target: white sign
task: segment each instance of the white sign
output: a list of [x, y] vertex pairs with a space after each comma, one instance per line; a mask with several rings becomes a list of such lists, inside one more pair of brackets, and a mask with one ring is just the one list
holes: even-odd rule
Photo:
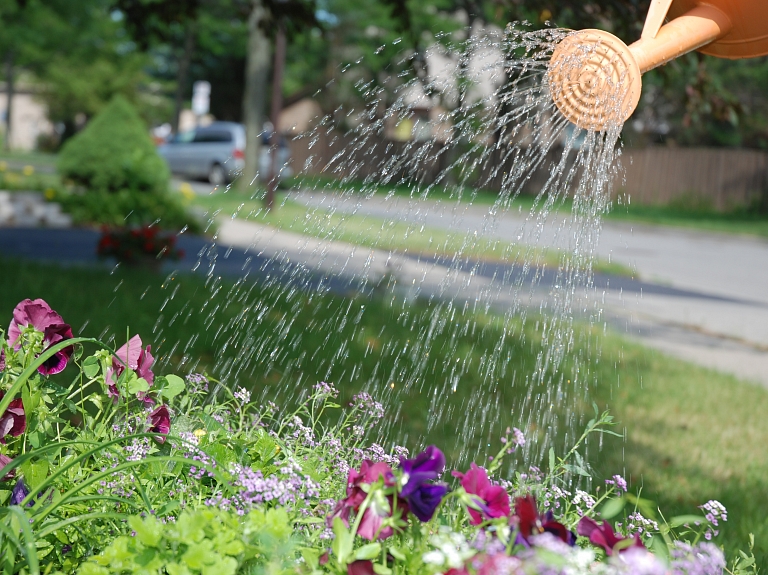
[[203, 116], [209, 112], [210, 104], [210, 100], [211, 84], [206, 81], [198, 81], [193, 84], [192, 109], [193, 113], [198, 116]]

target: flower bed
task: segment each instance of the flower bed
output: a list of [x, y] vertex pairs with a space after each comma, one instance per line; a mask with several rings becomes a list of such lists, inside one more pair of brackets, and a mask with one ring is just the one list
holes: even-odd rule
[[[413, 457], [400, 445], [389, 451], [366, 438], [385, 411], [371, 396], [361, 392], [342, 412], [333, 386], [322, 382], [310, 390], [298, 408], [284, 413], [276, 404], [257, 405], [245, 389], [230, 390], [204, 375], [155, 375], [151, 349], [136, 335], [115, 351], [92, 339], [74, 337], [70, 326], [42, 300], [25, 300], [16, 307], [0, 353], [0, 504], [0, 569], [4, 573], [76, 572], [82, 574], [137, 573], [191, 574], [284, 573], [371, 575], [406, 573], [469, 575], [554, 573], [573, 574], [723, 574], [726, 562], [715, 540], [728, 513], [715, 500], [702, 505], [700, 513], [662, 520], [646, 502], [627, 492], [626, 482], [618, 475], [591, 492], [572, 487], [590, 476], [577, 447], [591, 434], [610, 433], [611, 416], [597, 413], [576, 445], [561, 458], [551, 451], [547, 473], [535, 468], [518, 470], [510, 480], [496, 479], [509, 456], [527, 440], [519, 429], [509, 429], [489, 464], [446, 472], [446, 460], [438, 446], [429, 446]], [[744, 553], [732, 563], [732, 573], [758, 573], [750, 556]], [[74, 363], [73, 378], [63, 370]], [[98, 347], [88, 356], [84, 345]]]

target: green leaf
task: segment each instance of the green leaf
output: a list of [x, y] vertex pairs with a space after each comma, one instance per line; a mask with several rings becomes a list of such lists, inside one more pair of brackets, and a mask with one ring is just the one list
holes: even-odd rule
[[371, 543], [363, 546], [359, 548], [355, 551], [354, 560], [371, 560], [375, 558], [380, 554], [381, 550], [381, 545], [378, 543]]
[[127, 389], [128, 393], [133, 394], [140, 392], [145, 392], [149, 390], [149, 385], [147, 381], [143, 378], [131, 378], [127, 383]]
[[318, 550], [304, 547], [300, 549], [301, 555], [307, 565], [314, 570], [319, 566], [319, 558], [320, 554]]
[[549, 471], [552, 472], [554, 471], [556, 467], [555, 464], [556, 460], [554, 448], [550, 446], [549, 455]]
[[136, 538], [144, 545], [152, 547], [157, 547], [162, 538], [164, 526], [153, 516], [148, 516], [142, 521], [141, 517], [132, 516], [128, 520], [129, 525], [136, 533]]
[[623, 510], [625, 506], [626, 501], [622, 498], [613, 498], [606, 501], [606, 502], [602, 507], [600, 513], [603, 519], [609, 520], [614, 517], [618, 516]]
[[380, 563], [375, 563], [374, 562], [373, 567], [374, 572], [378, 575], [391, 575], [392, 571], [390, 568], [385, 565], [379, 564]]
[[332, 544], [331, 548], [337, 560], [339, 566], [342, 567], [348, 563], [348, 556], [351, 554], [353, 546], [353, 539], [340, 517], [335, 517], [332, 526], [335, 538]]
[[184, 380], [181, 377], [171, 374], [165, 376], [167, 383], [163, 388], [161, 394], [169, 400], [183, 392], [185, 388]]
[[45, 460], [39, 460], [35, 462], [28, 460], [20, 466], [26, 483], [30, 491], [34, 491], [36, 487], [42, 483], [48, 477], [49, 463]]
[[33, 393], [28, 385], [25, 385], [22, 389], [22, 400], [25, 413], [29, 414], [34, 413], [38, 406], [39, 405], [42, 393], [38, 390]]
[[707, 519], [701, 516], [697, 515], [681, 515], [670, 518], [669, 525], [672, 528], [676, 528], [687, 524], [704, 523], [708, 523]]
[[95, 377], [99, 373], [100, 367], [100, 363], [98, 358], [94, 356], [90, 356], [83, 361], [82, 368], [83, 372], [87, 378], [91, 379]]
[[169, 501], [158, 510], [158, 515], [163, 516], [174, 511], [180, 507], [180, 501], [174, 500]]

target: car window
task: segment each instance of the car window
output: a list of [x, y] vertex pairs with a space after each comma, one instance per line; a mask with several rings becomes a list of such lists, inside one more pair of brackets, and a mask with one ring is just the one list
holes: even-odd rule
[[195, 133], [194, 131], [187, 131], [178, 133], [172, 137], [169, 141], [170, 144], [188, 143], [194, 139]]
[[193, 142], [198, 143], [225, 142], [233, 142], [233, 134], [229, 131], [225, 130], [207, 129], [205, 130], [198, 130], [195, 135]]

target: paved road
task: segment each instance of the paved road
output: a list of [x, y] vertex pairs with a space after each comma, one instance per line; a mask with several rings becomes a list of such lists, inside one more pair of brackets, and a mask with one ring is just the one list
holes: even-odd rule
[[[597, 301], [611, 323], [644, 343], [682, 358], [768, 385], [768, 240], [631, 224], [608, 222], [600, 231], [595, 252], [598, 257], [624, 264], [636, 272], [638, 280], [596, 277], [592, 301]], [[292, 197], [309, 206], [333, 209], [343, 213], [356, 213], [454, 230], [507, 241], [571, 249], [582, 236], [570, 222], [568, 214], [556, 214], [539, 219], [514, 211], [505, 213], [485, 206], [469, 206], [445, 202], [439, 203], [393, 197], [352, 198], [306, 190]]]

